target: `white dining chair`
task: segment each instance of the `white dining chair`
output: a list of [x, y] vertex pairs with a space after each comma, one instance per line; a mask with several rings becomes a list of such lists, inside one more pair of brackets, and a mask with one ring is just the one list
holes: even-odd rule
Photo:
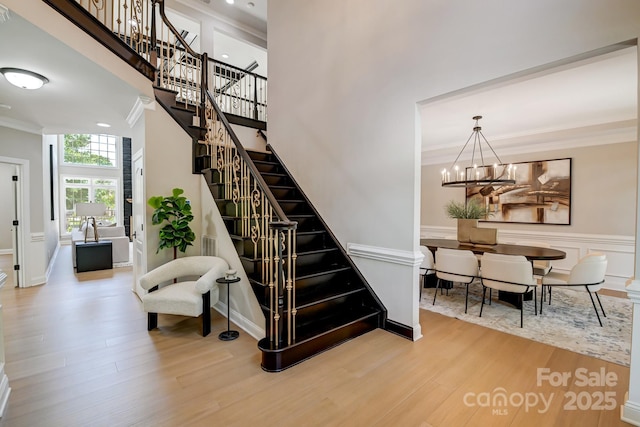
[[536, 290], [538, 285], [533, 275], [533, 269], [531, 263], [525, 256], [484, 253], [482, 257], [482, 263], [481, 280], [483, 287], [483, 295], [480, 316], [481, 318], [484, 305], [486, 288], [518, 294], [519, 299], [521, 327], [523, 327], [523, 295], [534, 290], [534, 311], [537, 316], [537, 299]]
[[435, 257], [435, 265], [437, 280], [433, 301], [433, 305], [435, 305], [438, 290], [442, 285], [442, 281], [447, 281], [461, 283], [466, 285], [465, 302], [465, 313], [467, 313], [468, 301], [469, 285], [479, 279], [479, 273], [478, 260], [472, 251], [468, 250], [459, 250], [439, 248], [436, 252]]
[[420, 266], [420, 274], [422, 277], [422, 282], [420, 285], [420, 301], [421, 299], [423, 290], [427, 285], [427, 281], [429, 276], [433, 276], [435, 273], [435, 262], [433, 254], [426, 246], [420, 246], [420, 250], [424, 257], [422, 262]]
[[[541, 278], [549, 273], [552, 269], [551, 262], [547, 260], [535, 260], [532, 262], [533, 270], [533, 275]], [[551, 246], [548, 242], [532, 241], [519, 241], [515, 244], [523, 246], [530, 246], [537, 247], [550, 248]]]
[[[599, 297], [598, 292], [604, 285], [607, 265], [607, 259], [605, 254], [593, 252], [580, 259], [577, 264], [573, 266], [569, 274], [566, 274], [552, 271], [542, 278], [542, 286], [550, 289], [557, 286], [567, 287], [569, 289], [581, 291], [586, 291], [589, 295], [600, 325], [603, 326], [600, 316], [593, 297], [595, 295], [604, 317], [607, 317]], [[549, 292], [549, 304], [551, 304], [551, 292]], [[540, 313], [542, 314], [542, 301]]]

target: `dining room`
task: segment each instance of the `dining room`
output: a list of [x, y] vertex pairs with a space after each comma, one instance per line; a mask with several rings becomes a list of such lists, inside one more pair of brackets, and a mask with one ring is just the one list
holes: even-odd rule
[[[479, 220], [477, 227], [496, 229], [496, 243], [542, 242], [567, 254], [564, 258], [551, 261], [554, 271], [568, 273], [580, 258], [591, 252], [601, 252], [607, 254], [606, 289], [624, 292], [626, 282], [634, 273], [638, 144], [637, 139], [637, 55], [635, 46], [612, 48], [585, 58], [575, 58], [523, 76], [517, 76], [425, 102], [419, 106], [422, 126], [421, 211], [420, 238], [457, 238], [457, 221], [447, 215], [446, 206], [452, 201], [465, 205], [473, 201], [487, 208], [488, 216]], [[497, 181], [464, 185], [445, 185], [443, 172], [467, 167], [474, 175], [473, 164], [494, 167], [495, 163], [517, 166], [517, 182], [504, 184]], [[481, 127], [482, 155], [472, 142], [475, 127]], [[541, 189], [540, 182], [552, 184]]]
[[[625, 283], [634, 276], [638, 148], [637, 137], [637, 50], [635, 46], [617, 46], [513, 76], [426, 101], [420, 105], [422, 144], [420, 244], [431, 251], [433, 264], [431, 280], [421, 280], [420, 308], [628, 366], [630, 362], [631, 304], [625, 291]], [[485, 300], [482, 265], [484, 253], [525, 257], [534, 271], [536, 263], [545, 262], [549, 269], [534, 276], [535, 286], [520, 295], [502, 291]], [[597, 256], [604, 258], [603, 277], [596, 293], [564, 292], [569, 287], [545, 289], [544, 274], [569, 277], [580, 264]], [[477, 277], [441, 282], [436, 278], [438, 251], [444, 253], [448, 250], [473, 253], [479, 262]], [[472, 233], [461, 224], [473, 222]]]

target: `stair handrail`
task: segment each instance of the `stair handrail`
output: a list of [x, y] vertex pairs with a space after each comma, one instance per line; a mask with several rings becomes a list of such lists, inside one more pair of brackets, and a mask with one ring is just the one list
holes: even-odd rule
[[[183, 46], [179, 48], [200, 61], [200, 102], [196, 113], [199, 117], [200, 125], [203, 128], [206, 121], [205, 106], [205, 98], [207, 90], [208, 68], [208, 56], [206, 52], [201, 54], [192, 49], [188, 42], [183, 38], [181, 34], [173, 25], [165, 14], [165, 5], [164, 0], [152, 0], [151, 31], [151, 47], [152, 55], [151, 62], [157, 65], [157, 42], [158, 40], [156, 26], [156, 18], [155, 9], [157, 4], [159, 14], [164, 24], [173, 35]], [[158, 71], [158, 81], [162, 76]]]
[[289, 220], [275, 197], [268, 186], [247, 152], [242, 145], [232, 128], [228, 120], [215, 101], [212, 94], [207, 90], [207, 95], [211, 104], [234, 144], [239, 155], [245, 161], [258, 185], [271, 205], [280, 221], [284, 221], [293, 224], [297, 222]]
[[[208, 98], [218, 117], [234, 144], [241, 159], [247, 163], [253, 177], [269, 202], [279, 220], [292, 224], [296, 222], [289, 220], [266, 183], [255, 165], [237, 137], [225, 115], [220, 109], [208, 88], [208, 75], [205, 64], [209, 61], [206, 53], [201, 54], [194, 51], [171, 23], [165, 14], [164, 5], [164, 0], [152, 0], [154, 7], [157, 3], [160, 16], [167, 27], [183, 45], [186, 52], [200, 60], [203, 68], [200, 74], [201, 79], [200, 83], [203, 102], [201, 103], [200, 116], [201, 125], [206, 121], [206, 117], [204, 105], [204, 98]], [[155, 13], [152, 13], [152, 50], [155, 52], [157, 48]]]
[[[212, 65], [212, 75], [214, 78], [219, 77], [223, 79], [226, 78], [230, 80], [222, 87], [215, 87], [216, 80], [213, 81], [211, 89], [220, 100], [219, 107], [227, 113], [260, 121], [266, 121], [267, 112], [266, 89], [267, 78], [263, 76], [216, 59], [208, 58]], [[240, 100], [254, 105], [250, 116], [241, 107], [239, 114], [233, 111], [229, 106], [223, 102], [223, 99]], [[240, 95], [227, 93], [227, 90], [231, 87], [236, 87], [243, 78], [249, 78], [249, 85], [253, 84], [253, 99], [250, 98], [250, 91], [245, 91], [239, 85]], [[265, 90], [265, 94], [259, 98], [259, 86], [261, 95]], [[258, 109], [262, 107], [262, 113]], [[230, 111], [226, 111], [228, 107]]]

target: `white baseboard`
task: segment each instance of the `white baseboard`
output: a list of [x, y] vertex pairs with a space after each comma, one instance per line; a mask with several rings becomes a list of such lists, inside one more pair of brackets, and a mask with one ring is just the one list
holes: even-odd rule
[[0, 373], [1, 377], [0, 382], [0, 419], [4, 416], [5, 412], [8, 405], [8, 401], [11, 390], [7, 376], [4, 372], [4, 362], [0, 369]]
[[[231, 309], [230, 312], [230, 321], [246, 332], [251, 336], [258, 341], [266, 336], [265, 331], [263, 328], [255, 324], [235, 310]], [[227, 304], [221, 301], [219, 301], [212, 307], [217, 311], [226, 318], [227, 316]]]
[[627, 400], [621, 408], [621, 420], [628, 423], [636, 426], [640, 426], [640, 404], [638, 403]]

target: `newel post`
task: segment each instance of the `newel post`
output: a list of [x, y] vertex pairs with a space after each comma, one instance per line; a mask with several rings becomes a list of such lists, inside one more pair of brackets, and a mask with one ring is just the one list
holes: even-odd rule
[[297, 256], [295, 252], [295, 235], [297, 227], [297, 223], [288, 221], [277, 221], [269, 224], [270, 228], [274, 230], [276, 234], [276, 256], [274, 260], [276, 264], [277, 304], [273, 309], [271, 314], [276, 321], [276, 336], [273, 338], [279, 348], [282, 345], [290, 345], [295, 342], [295, 327], [297, 311], [295, 301], [295, 264]]

